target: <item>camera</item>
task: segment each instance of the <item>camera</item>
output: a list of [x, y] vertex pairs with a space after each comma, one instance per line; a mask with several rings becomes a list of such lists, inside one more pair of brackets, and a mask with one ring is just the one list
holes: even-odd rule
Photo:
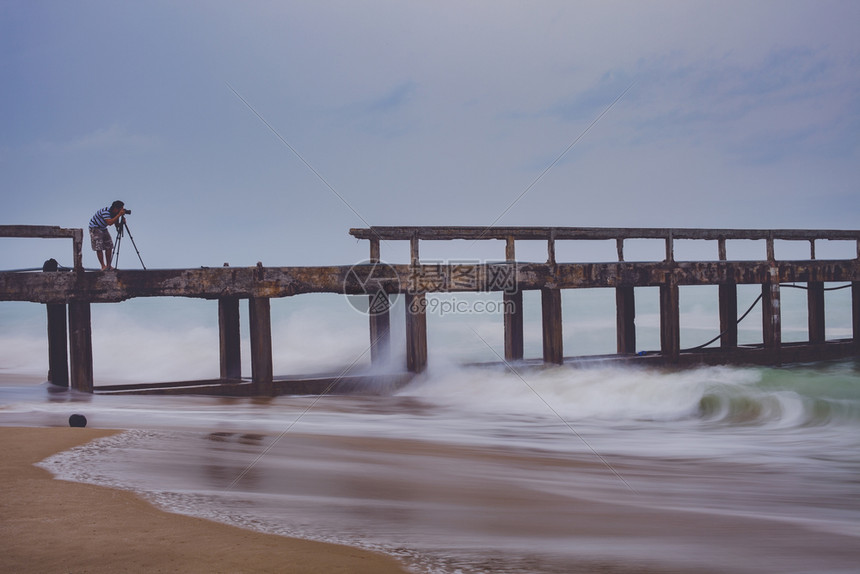
[[129, 209], [125, 209], [125, 213], [127, 214], [131, 214], [131, 210]]

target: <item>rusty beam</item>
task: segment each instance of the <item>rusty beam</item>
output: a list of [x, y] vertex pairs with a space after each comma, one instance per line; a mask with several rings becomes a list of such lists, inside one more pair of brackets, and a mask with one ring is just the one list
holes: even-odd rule
[[[215, 299], [228, 296], [243, 298], [257, 297], [276, 298], [308, 293], [364, 294], [378, 290], [388, 293], [398, 293], [414, 287], [414, 277], [425, 275], [439, 280], [422, 283], [423, 292], [448, 291], [504, 290], [510, 286], [503, 284], [483, 286], [478, 281], [473, 284], [451, 279], [477, 273], [487, 276], [499, 274], [499, 264], [469, 265], [432, 266], [392, 265], [393, 276], [380, 277], [374, 264], [322, 267], [275, 267], [178, 269], [162, 270], [121, 270], [113, 272], [61, 273], [0, 273], [0, 300], [63, 303], [72, 301], [117, 302], [136, 297], [176, 296]], [[625, 284], [640, 286], [660, 286], [670, 277], [679, 285], [704, 285], [725, 283], [762, 284], [769, 280], [771, 269], [776, 269], [783, 282], [807, 282], [812, 281], [843, 282], [860, 281], [860, 267], [857, 260], [838, 261], [816, 260], [812, 261], [767, 263], [763, 261], [561, 263], [554, 266], [541, 263], [518, 263], [516, 268], [517, 286], [521, 290], [540, 289], [550, 284], [559, 288], [614, 287]]]
[[590, 240], [609, 239], [665, 239], [671, 235], [675, 239], [723, 240], [728, 239], [759, 240], [775, 239], [782, 240], [834, 239], [841, 240], [860, 240], [860, 230], [814, 230], [780, 229], [769, 230], [676, 228], [603, 228], [581, 227], [515, 227], [409, 226], [387, 227], [383, 225], [367, 228], [351, 228], [349, 233], [359, 239], [404, 240], [416, 239], [442, 240], [467, 239], [480, 240], [505, 240], [509, 237], [520, 239]]

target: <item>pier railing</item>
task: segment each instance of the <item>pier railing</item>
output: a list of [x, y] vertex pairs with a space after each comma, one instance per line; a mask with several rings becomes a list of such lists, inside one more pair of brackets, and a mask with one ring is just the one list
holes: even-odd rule
[[548, 263], [555, 263], [555, 245], [556, 241], [597, 240], [614, 240], [616, 244], [618, 261], [624, 261], [624, 240], [645, 239], [665, 241], [665, 261], [674, 261], [674, 241], [679, 240], [717, 241], [718, 260], [727, 260], [726, 242], [730, 240], [763, 240], [766, 244], [766, 261], [775, 261], [774, 241], [801, 241], [810, 243], [810, 260], [816, 259], [815, 242], [822, 240], [846, 240], [855, 242], [857, 257], [860, 257], [860, 230], [807, 230], [785, 229], [761, 230], [668, 228], [599, 228], [577, 227], [437, 227], [376, 227], [351, 229], [350, 234], [359, 239], [370, 240], [371, 251], [378, 250], [379, 242], [387, 241], [408, 240], [412, 242], [413, 260], [418, 250], [418, 242], [422, 240], [442, 241], [447, 240], [501, 240], [506, 242], [506, 260], [515, 260], [515, 242], [529, 240], [547, 240]]
[[[660, 290], [660, 362], [678, 363], [699, 361], [776, 363], [856, 354], [860, 329], [860, 230], [807, 230], [785, 229], [759, 230], [659, 228], [490, 227], [375, 227], [349, 230], [354, 237], [370, 241], [370, 262], [380, 261], [381, 246], [390, 241], [410, 241], [410, 266], [413, 277], [428, 272], [420, 257], [420, 241], [473, 240], [500, 240], [505, 242], [505, 263], [515, 269], [499, 270], [499, 264], [485, 264], [484, 276], [516, 276], [516, 288], [510, 289], [510, 282], [484, 282], [489, 290], [504, 290], [505, 308], [514, 310], [505, 314], [505, 360], [514, 361], [523, 359], [523, 290], [541, 290], [543, 362], [560, 363], [564, 362], [561, 295], [563, 289], [595, 287], [614, 288], [616, 292], [617, 357], [636, 355], [635, 287], [657, 286]], [[680, 344], [679, 285], [715, 285], [719, 286], [720, 353], [703, 352], [682, 354]], [[809, 344], [786, 346], [781, 341], [780, 283], [805, 283], [808, 292]], [[824, 284], [849, 281], [852, 292], [852, 312], [853, 340], [825, 345]], [[739, 284], [761, 284], [763, 344], [752, 349], [738, 347], [737, 288]], [[617, 261], [601, 263], [558, 262], [555, 248], [560, 241], [613, 240], [616, 244]], [[716, 242], [717, 261], [675, 261], [674, 251], [677, 240], [698, 240]], [[430, 274], [442, 275], [428, 288], [415, 289], [415, 283], [408, 284], [413, 298], [422, 298], [426, 292], [466, 290], [454, 279], [465, 272], [455, 264], [439, 270], [430, 266]], [[640, 239], [664, 241], [664, 258], [651, 261], [625, 262], [624, 241]], [[759, 259], [732, 261], [727, 258], [727, 242], [737, 240], [764, 240], [765, 251]], [[547, 241], [547, 263], [518, 263], [516, 242], [542, 240]], [[816, 260], [816, 241], [852, 241], [855, 247], [849, 258]], [[421, 366], [426, 358], [425, 318], [407, 320], [407, 338], [416, 339], [413, 363]], [[809, 258], [778, 261], [775, 251], [776, 241], [809, 242]], [[372, 318], [371, 332], [385, 331], [387, 317]]]
[[[0, 237], [73, 237], [75, 272], [0, 273], [0, 300], [29, 301], [48, 304], [49, 358], [53, 378], [60, 381], [66, 359], [66, 315], [73, 388], [92, 391], [92, 347], [89, 316], [91, 303], [116, 302], [136, 297], [192, 297], [218, 300], [222, 378], [210, 383], [225, 392], [237, 392], [240, 380], [239, 301], [248, 299], [251, 345], [251, 387], [243, 393], [289, 392], [297, 386], [273, 386], [270, 299], [312, 293], [333, 293], [368, 296], [371, 362], [387, 365], [390, 353], [390, 296], [402, 293], [406, 302], [406, 369], [414, 374], [428, 366], [426, 295], [449, 292], [494, 292], [502, 295], [504, 314], [504, 361], [524, 361], [523, 291], [540, 291], [543, 362], [560, 364], [576, 354], [563, 348], [562, 290], [584, 288], [614, 288], [617, 343], [613, 360], [648, 361], [664, 364], [717, 363], [782, 363], [857, 355], [860, 336], [860, 230], [770, 230], [536, 227], [376, 227], [349, 230], [354, 237], [369, 241], [370, 260], [355, 265], [315, 267], [265, 267], [125, 270], [86, 273], [81, 264], [81, 231], [39, 226], [0, 226]], [[682, 350], [680, 344], [679, 287], [690, 285], [718, 285], [720, 330], [718, 349]], [[505, 248], [497, 260], [484, 262], [421, 261], [421, 241], [502, 240]], [[800, 283], [807, 291], [809, 342], [783, 344], [780, 286]], [[851, 290], [853, 338], [825, 340], [825, 284], [837, 282]], [[655, 350], [636, 348], [636, 288], [659, 287], [660, 348]], [[743, 284], [761, 285], [762, 344], [738, 345], [737, 286]], [[615, 241], [615, 260], [603, 262], [558, 261], [555, 248], [563, 241]], [[715, 242], [716, 259], [676, 261], [674, 248], [681, 239]], [[625, 261], [625, 242], [639, 239], [662, 241], [662, 255], [646, 261]], [[762, 256], [735, 261], [728, 257], [727, 243], [737, 240], [764, 241]], [[517, 257], [518, 241], [546, 241], [546, 262], [526, 262]], [[409, 240], [409, 262], [385, 263], [380, 255], [387, 243]], [[809, 257], [786, 259], [776, 257], [775, 243], [780, 241], [809, 243]], [[816, 244], [823, 241], [850, 242], [853, 247], [837, 258], [817, 259]]]
[[83, 270], [82, 257], [83, 230], [75, 228], [71, 229], [54, 226], [10, 225], [0, 225], [0, 238], [71, 238], [73, 242], [73, 264], [75, 269]]

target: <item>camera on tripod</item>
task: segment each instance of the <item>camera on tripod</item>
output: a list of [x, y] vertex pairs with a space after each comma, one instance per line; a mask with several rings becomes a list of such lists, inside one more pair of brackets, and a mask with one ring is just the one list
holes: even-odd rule
[[125, 210], [123, 215], [116, 223], [117, 238], [114, 251], [115, 263], [112, 265], [115, 270], [118, 267], [120, 250], [122, 240], [126, 233], [131, 240], [141, 265], [145, 271], [146, 267], [141, 257], [136, 245], [133, 237], [124, 216], [131, 213], [130, 209], [121, 208]]

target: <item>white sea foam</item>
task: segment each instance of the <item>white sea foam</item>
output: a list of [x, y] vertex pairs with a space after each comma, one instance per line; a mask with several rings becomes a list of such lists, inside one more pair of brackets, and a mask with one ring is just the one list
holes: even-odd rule
[[[61, 477], [134, 490], [169, 509], [270, 532], [352, 544], [401, 555], [420, 572], [564, 571], [574, 557], [596, 565], [651, 562], [679, 570], [813, 571], [836, 572], [856, 564], [856, 525], [859, 521], [860, 374], [854, 361], [786, 368], [712, 367], [678, 370], [573, 364], [542, 367], [463, 367], [461, 361], [502, 353], [498, 320], [477, 316], [449, 318], [430, 325], [430, 367], [409, 386], [380, 396], [277, 397], [267, 401], [198, 397], [92, 396], [35, 385], [0, 384], [0, 424], [66, 425], [70, 413], [84, 413], [93, 427], [132, 429], [51, 458], [43, 464]], [[164, 315], [150, 313], [153, 306], [112, 306], [93, 320], [98, 382], [179, 380], [204, 377], [217, 369], [217, 328], [212, 301]], [[318, 308], [273, 305], [273, 351], [278, 374], [335, 369], [366, 354], [366, 318], [328, 297]], [[40, 341], [42, 327], [17, 334], [0, 331], [0, 361], [21, 371], [46, 372], [46, 345]], [[402, 314], [392, 319], [395, 362], [402, 362]], [[612, 332], [598, 319], [590, 319], [598, 342]], [[540, 340], [539, 323], [529, 322], [525, 333]], [[585, 515], [591, 521], [572, 534], [571, 525]], [[778, 533], [763, 541], [761, 532]]]

